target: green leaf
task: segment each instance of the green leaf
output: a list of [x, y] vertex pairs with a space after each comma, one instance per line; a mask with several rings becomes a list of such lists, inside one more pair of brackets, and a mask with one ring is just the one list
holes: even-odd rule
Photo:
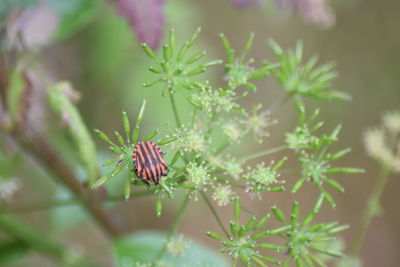
[[232, 50], [230, 43], [226, 36], [222, 33], [220, 33], [219, 36], [223, 45], [224, 48], [226, 52], [227, 52]]
[[285, 223], [285, 216], [283, 212], [276, 206], [272, 206], [272, 208], [271, 209], [276, 218], [282, 223]]
[[78, 110], [71, 102], [66, 95], [65, 92], [69, 90], [73, 90], [70, 84], [66, 82], [59, 82], [49, 87], [47, 93], [51, 108], [57, 113], [60, 119], [66, 117], [68, 129], [73, 138], [74, 143], [79, 152], [80, 159], [86, 169], [88, 180], [92, 184], [96, 178], [97, 174], [97, 166], [96, 151], [94, 143], [85, 124], [82, 119]]
[[13, 119], [18, 119], [20, 116], [23, 103], [23, 94], [27, 85], [24, 77], [22, 68], [18, 65], [17, 67], [13, 69], [10, 75], [10, 79], [9, 86], [7, 90], [7, 101], [8, 109]]
[[156, 216], [159, 217], [161, 216], [162, 210], [162, 199], [161, 194], [160, 194], [157, 199], [156, 204]]
[[130, 123], [127, 115], [125, 111], [123, 111], [122, 114], [122, 118], [123, 126], [127, 142], [129, 143], [130, 141]]
[[239, 221], [240, 217], [240, 204], [239, 199], [237, 196], [234, 200], [234, 217], [235, 217], [237, 222]]
[[270, 46], [276, 56], [279, 57], [283, 54], [283, 50], [282, 49], [275, 41], [271, 39], [271, 40], [268, 41], [268, 45]]
[[247, 54], [250, 50], [253, 44], [255, 34], [252, 31], [249, 35], [249, 36], [244, 46], [242, 55], [241, 56], [241, 61], [243, 61]]
[[214, 240], [222, 241], [223, 239], [221, 236], [214, 232], [208, 231], [206, 234], [211, 238], [216, 239]]
[[[138, 263], [151, 263], [152, 261], [165, 243], [166, 237], [164, 233], [149, 231], [141, 231], [123, 237], [113, 243], [113, 247], [115, 266], [120, 267], [134, 266]], [[183, 256], [178, 258], [173, 258], [168, 252], [164, 254], [160, 261], [170, 264], [177, 267], [184, 266], [216, 266], [227, 267], [231, 265], [221, 256], [212, 250], [194, 240], [184, 239], [187, 240], [187, 248]]]
[[[21, 163], [21, 155], [19, 154], [11, 155], [5, 154], [0, 148], [0, 179], [7, 179], [11, 178], [14, 173], [18, 170]], [[5, 148], [0, 147], [3, 149]]]
[[358, 168], [344, 167], [335, 167], [327, 170], [327, 173], [330, 174], [356, 174], [363, 173], [366, 171], [363, 169]]

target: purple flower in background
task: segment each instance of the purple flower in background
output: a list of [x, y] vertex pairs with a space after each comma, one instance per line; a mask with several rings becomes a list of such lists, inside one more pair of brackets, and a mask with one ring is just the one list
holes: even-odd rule
[[331, 7], [327, 4], [327, 0], [276, 0], [279, 6], [286, 9], [290, 9], [304, 17], [305, 20], [315, 24], [318, 24], [324, 27], [329, 27], [334, 25], [335, 21], [335, 15]]
[[236, 8], [241, 9], [246, 7], [250, 5], [258, 5], [260, 4], [262, 0], [231, 0], [231, 2]]
[[163, 30], [165, 22], [163, 10], [165, 2], [164, 0], [113, 0], [117, 7], [118, 13], [126, 18], [133, 29], [136, 31], [138, 40], [147, 44], [153, 49], [157, 48], [161, 40]]

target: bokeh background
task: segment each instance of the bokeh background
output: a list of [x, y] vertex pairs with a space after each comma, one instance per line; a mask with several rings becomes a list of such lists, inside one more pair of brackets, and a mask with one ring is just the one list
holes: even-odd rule
[[[367, 173], [360, 175], [342, 175], [338, 180], [347, 188], [344, 194], [334, 194], [338, 207], [332, 210], [327, 207], [320, 212], [319, 220], [337, 220], [345, 224], [350, 224], [351, 228], [341, 235], [346, 242], [351, 242], [379, 170], [377, 163], [366, 155], [363, 145], [363, 132], [369, 127], [380, 124], [381, 115], [388, 110], [398, 109], [400, 104], [400, 2], [393, 0], [380, 1], [366, 0], [330, 1], [336, 16], [336, 22], [332, 27], [326, 28], [305, 21], [301, 15], [279, 8], [272, 2], [259, 6], [255, 5], [242, 9], [236, 9], [228, 0], [168, 0], [166, 4], [166, 29], [175, 28], [179, 42], [186, 40], [199, 25], [203, 30], [197, 45], [206, 49], [209, 58], [224, 58], [224, 52], [217, 35], [222, 32], [230, 39], [233, 46], [239, 50], [251, 31], [257, 36], [250, 55], [256, 59], [273, 58], [272, 52], [266, 45], [266, 40], [273, 38], [284, 48], [293, 47], [298, 40], [303, 41], [306, 57], [319, 53], [321, 62], [336, 61], [339, 75], [333, 86], [352, 95], [352, 101], [347, 103], [307, 101], [308, 109], [321, 108], [320, 119], [326, 122], [324, 128], [328, 132], [339, 123], [343, 125], [337, 148], [351, 147], [354, 151], [340, 161], [341, 165], [364, 168]], [[119, 118], [121, 110], [126, 110], [131, 115], [135, 114], [143, 97], [149, 100], [145, 120], [144, 131], [164, 125], [172, 116], [169, 105], [164, 105], [159, 88], [143, 88], [141, 84], [153, 78], [146, 68], [150, 63], [136, 41], [135, 36], [127, 22], [115, 13], [114, 5], [102, 3], [83, 11], [87, 13], [77, 30], [71, 31], [67, 27], [65, 35], [42, 49], [39, 53], [41, 62], [49, 75], [56, 80], [70, 80], [81, 97], [78, 106], [89, 128], [98, 128], [110, 133], [121, 127]], [[102, 231], [77, 207], [66, 207], [52, 211], [20, 212], [18, 216], [45, 231], [62, 232], [62, 241], [86, 251], [107, 264], [111, 260]], [[361, 255], [364, 266], [398, 266], [400, 241], [399, 176], [392, 175], [382, 197], [383, 215], [372, 222]], [[123, 230], [127, 232], [144, 229], [168, 230], [177, 208], [175, 201], [168, 201], [161, 218], [156, 218], [152, 197], [116, 203], [111, 212], [114, 219]], [[50, 178], [31, 162], [23, 164], [17, 175], [23, 180], [22, 188], [13, 196], [12, 205], [16, 206], [52, 199], [55, 195], [62, 194]], [[200, 201], [191, 203], [180, 228], [184, 234], [217, 249], [220, 245], [204, 235], [205, 230], [219, 230], [218, 226], [205, 205]], [[246, 146], [243, 151], [255, 151], [281, 144], [284, 138], [283, 133], [294, 128], [297, 117], [294, 106], [288, 102], [273, 114], [280, 122], [271, 129], [271, 137], [261, 145]], [[257, 83], [261, 94], [247, 98], [249, 102], [262, 99], [266, 107], [283, 98], [284, 93], [273, 79], [264, 79]], [[269, 195], [261, 201], [252, 201], [247, 198], [246, 203], [254, 212], [262, 213], [275, 203], [287, 210], [293, 198], [290, 194]], [[27, 259], [7, 266], [55, 266], [52, 262], [35, 253], [31, 253]], [[305, 212], [314, 204], [316, 194], [311, 186], [295, 195], [304, 205]], [[215, 83], [221, 83], [222, 68], [218, 67], [215, 74], [208, 78]], [[230, 208], [218, 209], [224, 221], [228, 221], [232, 214]], [[33, 31], [45, 31], [48, 24], [44, 22]], [[98, 141], [97, 148], [101, 151], [106, 147]], [[99, 158], [105, 157], [106, 152], [99, 152]], [[79, 14], [70, 13], [73, 18]]]

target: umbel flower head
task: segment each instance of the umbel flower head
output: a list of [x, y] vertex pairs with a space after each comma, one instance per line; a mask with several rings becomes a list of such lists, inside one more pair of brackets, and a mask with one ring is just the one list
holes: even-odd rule
[[393, 134], [399, 134], [400, 132], [400, 111], [390, 111], [392, 112], [387, 112], [383, 117], [383, 123], [386, 129]]
[[297, 201], [294, 201], [292, 207], [292, 211], [289, 219], [286, 218], [281, 210], [275, 206], [272, 207], [272, 212], [275, 216], [284, 226], [268, 231], [272, 235], [276, 235], [284, 239], [285, 243], [280, 248], [290, 257], [285, 260], [284, 266], [288, 266], [290, 259], [294, 262], [297, 267], [304, 266], [314, 266], [315, 264], [319, 266], [325, 266], [326, 257], [322, 257], [325, 255], [336, 257], [342, 257], [342, 253], [328, 246], [335, 239], [334, 234], [342, 231], [348, 229], [349, 225], [340, 225], [336, 222], [322, 223], [311, 224], [318, 212], [323, 202], [324, 195], [321, 195], [311, 212], [306, 215], [301, 221], [299, 215], [299, 206]]
[[252, 46], [254, 38], [254, 33], [251, 33], [248, 38], [244, 46], [242, 54], [240, 56], [236, 56], [235, 50], [231, 46], [228, 40], [224, 34], [220, 34], [220, 38], [224, 47], [226, 54], [225, 72], [227, 73], [225, 78], [228, 82], [228, 88], [232, 90], [242, 86], [253, 92], [257, 90], [256, 85], [251, 81], [264, 78], [270, 75], [270, 71], [276, 66], [273, 64], [264, 64], [262, 67], [256, 68], [252, 65], [254, 61], [252, 58], [246, 60], [247, 55]]
[[270, 235], [269, 231], [264, 230], [269, 219], [270, 215], [268, 214], [260, 218], [253, 216], [249, 218], [245, 224], [241, 225], [239, 221], [240, 219], [240, 203], [238, 197], [234, 201], [234, 214], [235, 220], [230, 222], [230, 232], [228, 237], [223, 239], [219, 234], [212, 232], [207, 232], [207, 235], [212, 238], [221, 242], [224, 247], [221, 252], [229, 254], [233, 259], [236, 262], [240, 261], [247, 266], [256, 266], [254, 265], [266, 266], [265, 262], [276, 264], [280, 264], [280, 261], [274, 258], [262, 254], [260, 250], [266, 249], [281, 252], [281, 246], [270, 243], [266, 243], [260, 242], [260, 240]]
[[271, 162], [270, 166], [266, 167], [264, 163], [259, 164], [253, 169], [249, 168], [247, 173], [243, 176], [246, 183], [246, 191], [250, 192], [258, 197], [262, 196], [260, 194], [264, 192], [274, 192], [283, 191], [285, 187], [278, 185], [286, 182], [278, 179], [280, 175], [279, 169], [287, 159], [283, 158], [277, 163]]
[[170, 145], [172, 150], [176, 151], [180, 151], [184, 153], [188, 152], [193, 154], [197, 156], [201, 155], [207, 152], [210, 142], [207, 138], [207, 132], [208, 128], [204, 125], [200, 123], [196, 123], [191, 126], [182, 125], [178, 128], [174, 130], [172, 134], [167, 137], [175, 140]]
[[[134, 152], [135, 146], [139, 139], [139, 132], [140, 126], [143, 120], [146, 101], [143, 100], [136, 122], [135, 127], [131, 134], [131, 127], [126, 112], [122, 112], [122, 117], [125, 139], [122, 136], [118, 131], [115, 131], [115, 138], [117, 139], [117, 143], [115, 143], [103, 132], [97, 129], [95, 131], [98, 136], [104, 141], [110, 145], [109, 147], [110, 151], [116, 154], [116, 158], [105, 161], [102, 166], [115, 165], [114, 169], [97, 180], [91, 187], [96, 188], [107, 182], [111, 178], [118, 175], [124, 170], [128, 170], [128, 174], [125, 185], [125, 198], [129, 198], [131, 190], [131, 184], [139, 181], [139, 180], [134, 171], [135, 166], [133, 166], [132, 155]], [[151, 141], [157, 134], [159, 130], [158, 129], [152, 132], [142, 140], [146, 142]], [[176, 137], [168, 138], [159, 141], [157, 145], [163, 145], [175, 141]], [[164, 180], [161, 180], [160, 185], [169, 195], [171, 192], [164, 183]]]
[[[337, 74], [334, 69], [335, 65], [333, 62], [328, 63], [318, 67], [315, 67], [318, 57], [315, 56], [310, 58], [305, 64], [302, 64], [303, 54], [303, 45], [299, 42], [293, 50], [284, 51], [274, 40], [269, 40], [269, 45], [280, 62], [279, 67], [272, 69], [273, 74], [284, 88], [287, 93], [291, 95], [295, 95], [305, 97], [309, 97], [321, 100], [348, 100], [351, 98], [348, 94], [338, 91], [331, 90], [331, 82], [336, 78]], [[271, 65], [266, 61], [265, 66]]]
[[229, 139], [230, 143], [235, 144], [240, 143], [241, 140], [244, 134], [244, 131], [240, 128], [240, 124], [236, 122], [232, 121], [226, 121], [228, 122], [224, 122], [221, 126], [223, 133]]
[[400, 131], [400, 112], [389, 112], [384, 115], [383, 120], [383, 127], [377, 128], [373, 128], [366, 131], [364, 135], [364, 141], [367, 152], [370, 156], [376, 159], [389, 168], [392, 172], [400, 173], [400, 137], [399, 139]]
[[209, 83], [205, 82], [206, 83], [197, 83], [193, 85], [193, 92], [188, 100], [193, 106], [203, 111], [210, 117], [216, 112], [223, 112], [225, 113], [230, 112], [239, 108], [239, 105], [235, 102], [237, 98], [234, 91], [229, 89], [213, 89]]
[[[281, 265], [282, 262], [272, 257], [266, 256], [260, 251], [265, 249], [284, 254], [286, 258], [283, 265], [288, 266], [289, 262], [293, 261], [297, 267], [306, 266], [325, 266], [326, 255], [334, 257], [342, 257], [341, 252], [326, 246], [336, 239], [333, 235], [347, 229], [348, 225], [340, 225], [336, 222], [322, 223], [311, 224], [317, 214], [323, 202], [324, 196], [321, 195], [314, 207], [301, 221], [299, 217], [299, 206], [297, 201], [293, 202], [290, 219], [287, 219], [282, 211], [276, 206], [272, 206], [272, 212], [278, 221], [284, 225], [274, 228], [266, 226], [271, 216], [267, 214], [259, 220], [256, 216], [250, 217], [244, 225], [239, 224], [240, 216], [240, 205], [238, 197], [234, 201], [234, 214], [235, 220], [230, 222], [230, 231], [225, 238], [213, 232], [207, 232], [208, 236], [221, 242], [224, 247], [221, 252], [228, 253], [236, 263], [239, 259], [245, 266], [266, 266], [265, 262]], [[260, 241], [274, 236], [278, 236], [284, 240], [283, 244], [268, 243]], [[275, 242], [275, 238], [270, 240]]]
[[318, 111], [314, 112], [307, 122], [306, 120], [304, 107], [302, 103], [297, 103], [297, 106], [300, 112], [300, 118], [299, 125], [295, 130], [295, 131], [286, 135], [286, 141], [289, 147], [295, 150], [299, 156], [299, 161], [302, 167], [302, 177], [292, 186], [292, 192], [295, 193], [301, 188], [305, 181], [309, 181], [319, 188], [324, 197], [333, 208], [335, 205], [333, 199], [324, 186], [326, 185], [340, 192], [344, 192], [343, 186], [329, 176], [338, 174], [361, 173], [365, 170], [361, 169], [348, 167], [333, 167], [332, 162], [343, 157], [350, 152], [350, 149], [344, 149], [332, 154], [327, 152], [329, 146], [337, 140], [340, 129], [340, 125], [335, 128], [329, 135], [316, 136], [311, 134], [322, 127], [323, 123], [317, 123], [310, 127], [309, 124], [313, 122], [318, 115]]
[[166, 246], [167, 250], [173, 257], [178, 258], [184, 256], [186, 252], [188, 244], [189, 243], [185, 240], [183, 235], [179, 235], [178, 237], [172, 238], [167, 242]]
[[186, 171], [187, 177], [190, 183], [191, 182], [197, 189], [206, 190], [207, 186], [212, 184], [213, 180], [209, 173], [210, 169], [205, 164], [205, 162], [200, 163], [194, 162], [189, 162], [191, 163], [187, 164]]
[[258, 143], [262, 143], [264, 138], [268, 137], [269, 135], [267, 128], [277, 123], [277, 120], [271, 119], [269, 110], [264, 111], [260, 111], [263, 105], [259, 104], [253, 106], [251, 113], [244, 113], [244, 119], [241, 120], [241, 122], [244, 126], [247, 132], [252, 133]]
[[227, 176], [229, 176], [234, 179], [238, 180], [243, 172], [243, 168], [242, 166], [244, 162], [241, 160], [239, 160], [234, 157], [230, 155], [209, 155], [208, 160], [209, 164], [214, 168], [220, 170], [220, 172]]
[[213, 188], [214, 191], [212, 196], [213, 200], [217, 202], [217, 205], [221, 207], [226, 206], [233, 200], [235, 196], [233, 191], [232, 190], [230, 185], [228, 184], [222, 184], [224, 185], [219, 185]]
[[174, 94], [176, 90], [183, 88], [191, 90], [198, 83], [192, 80], [192, 77], [205, 72], [208, 68], [223, 62], [220, 60], [216, 60], [203, 63], [198, 62], [206, 55], [205, 50], [188, 56], [188, 52], [196, 41], [202, 29], [198, 28], [190, 40], [185, 42], [180, 49], [177, 49], [175, 43], [175, 33], [173, 29], [169, 33], [169, 42], [163, 45], [163, 55], [162, 59], [158, 59], [152, 49], [148, 45], [144, 44], [142, 46], [149, 58], [153, 59], [157, 66], [149, 66], [149, 70], [159, 76], [159, 78], [151, 82], [143, 84], [144, 87], [149, 87], [161, 82], [164, 84], [163, 95]]

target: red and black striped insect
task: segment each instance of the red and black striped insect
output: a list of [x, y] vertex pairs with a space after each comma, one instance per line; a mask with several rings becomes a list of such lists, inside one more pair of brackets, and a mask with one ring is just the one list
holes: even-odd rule
[[138, 178], [151, 183], [155, 184], [159, 184], [162, 176], [166, 176], [166, 174], [168, 167], [164, 159], [164, 155], [162, 151], [159, 146], [152, 142], [139, 142], [135, 147], [134, 151], [132, 154], [132, 158], [134, 166], [134, 170]]

